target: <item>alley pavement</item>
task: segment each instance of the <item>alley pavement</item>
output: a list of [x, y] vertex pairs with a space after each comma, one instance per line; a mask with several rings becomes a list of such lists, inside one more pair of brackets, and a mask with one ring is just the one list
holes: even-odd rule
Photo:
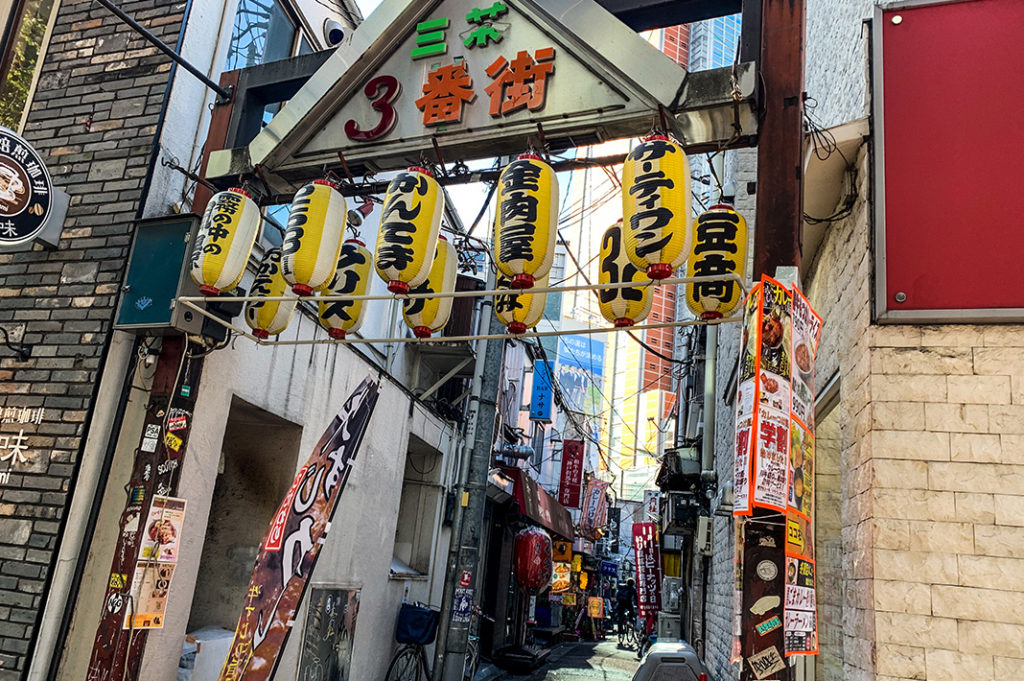
[[552, 652], [546, 663], [529, 675], [517, 675], [506, 673], [498, 677], [501, 681], [630, 681], [639, 664], [635, 650], [628, 648], [619, 648], [614, 636], [610, 636], [607, 640], [596, 643], [592, 642], [568, 643], [561, 645]]

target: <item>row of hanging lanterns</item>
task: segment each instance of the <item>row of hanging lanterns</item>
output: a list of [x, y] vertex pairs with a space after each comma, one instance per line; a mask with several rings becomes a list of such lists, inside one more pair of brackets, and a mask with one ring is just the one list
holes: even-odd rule
[[[299, 298], [315, 294], [364, 296], [369, 286], [370, 261], [389, 291], [398, 294], [453, 293], [458, 259], [454, 246], [438, 233], [446, 198], [429, 170], [411, 166], [388, 183], [374, 255], [357, 239], [344, 240], [348, 212], [341, 191], [329, 180], [316, 180], [299, 189], [293, 201], [282, 247], [266, 252], [249, 295], [262, 298], [296, 295], [291, 301], [255, 300], [246, 305], [245, 317], [255, 336], [263, 339], [284, 331]], [[646, 319], [652, 308], [651, 281], [668, 278], [685, 263], [691, 275], [741, 273], [746, 259], [746, 224], [730, 206], [715, 205], [690, 224], [690, 166], [681, 145], [660, 133], [643, 139], [627, 156], [623, 170], [623, 219], [607, 230], [601, 240], [599, 284], [637, 283], [635, 287], [598, 289], [601, 314], [616, 327], [628, 327]], [[499, 273], [497, 289], [509, 291], [495, 296], [495, 313], [511, 335], [522, 334], [541, 321], [546, 303], [546, 292], [530, 293], [530, 289], [547, 289], [558, 236], [558, 183], [554, 170], [536, 154], [523, 154], [504, 168], [498, 179], [492, 253]], [[234, 188], [215, 194], [205, 213], [192, 259], [192, 275], [205, 295], [215, 295], [239, 285], [261, 223], [258, 207], [246, 191]], [[737, 307], [742, 291], [734, 281], [687, 284], [686, 303], [702, 319], [720, 318]], [[445, 327], [451, 313], [452, 297], [424, 297], [403, 299], [403, 319], [418, 338], [428, 338]], [[319, 301], [318, 318], [333, 339], [342, 339], [361, 325], [364, 301]]]

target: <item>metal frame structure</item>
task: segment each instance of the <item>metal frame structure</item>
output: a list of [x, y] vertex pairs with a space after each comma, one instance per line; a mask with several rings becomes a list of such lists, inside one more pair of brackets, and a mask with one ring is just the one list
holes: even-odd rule
[[[399, 336], [387, 338], [366, 338], [356, 337], [343, 339], [315, 338], [300, 340], [260, 340], [249, 332], [206, 310], [200, 303], [210, 302], [211, 298], [190, 296], [175, 298], [175, 304], [179, 303], [218, 324], [260, 345], [378, 344], [391, 343], [423, 344], [465, 342], [484, 339], [513, 338], [532, 338], [579, 334], [583, 335], [622, 331], [637, 331], [703, 325], [713, 325], [741, 321], [741, 316], [709, 320], [698, 319], [654, 324], [644, 324], [621, 328], [597, 327], [528, 332], [523, 334], [486, 334], [424, 338]], [[316, 296], [307, 300], [318, 302], [385, 300], [409, 300], [425, 298], [467, 298], [490, 297], [520, 293], [541, 294], [561, 292], [638, 288], [636, 282], [621, 282], [612, 284], [593, 284], [537, 288], [526, 291], [515, 289], [501, 289], [458, 291], [434, 293], [341, 295]], [[737, 275], [721, 276], [683, 277], [652, 281], [644, 286], [654, 286], [727, 281], [735, 282], [746, 294], [748, 288], [742, 278]], [[214, 299], [219, 303], [246, 302], [286, 302], [300, 300], [293, 296], [219, 296]]]
[[886, 254], [885, 189], [884, 79], [882, 69], [884, 54], [882, 35], [883, 15], [888, 12], [961, 2], [965, 0], [902, 0], [875, 7], [871, 30], [871, 67], [872, 117], [874, 129], [873, 172], [874, 202], [873, 215], [874, 219], [873, 234], [875, 251], [874, 258], [874, 300], [873, 305], [874, 321], [881, 324], [914, 323], [995, 323], [1019, 322], [1024, 320], [1024, 308], [933, 309], [921, 310], [890, 309], [886, 278], [887, 258]]

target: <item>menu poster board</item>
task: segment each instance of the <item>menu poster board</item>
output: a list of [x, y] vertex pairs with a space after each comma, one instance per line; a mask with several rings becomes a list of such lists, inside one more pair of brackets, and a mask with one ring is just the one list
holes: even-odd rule
[[791, 401], [791, 382], [792, 293], [780, 283], [768, 277], [763, 277], [761, 285], [762, 300], [760, 305], [758, 370], [755, 376], [757, 415], [751, 502], [754, 507], [762, 507], [785, 512], [788, 488], [789, 420]]
[[140, 553], [140, 560], [147, 561], [155, 560], [161, 562], [177, 562], [187, 500], [164, 496], [154, 496], [142, 538]]
[[310, 603], [306, 618], [302, 647], [300, 653], [298, 679], [330, 679], [340, 681], [348, 681], [351, 667], [352, 647], [360, 597], [360, 589], [352, 589], [314, 586], [310, 590]]
[[818, 652], [816, 619], [815, 565], [813, 561], [787, 555], [785, 599], [784, 631], [786, 655], [807, 654], [814, 654]]
[[131, 605], [125, 609], [126, 613], [122, 629], [159, 629], [163, 627], [169, 589], [175, 566], [169, 563], [139, 562], [133, 574], [131, 589]]
[[571, 586], [572, 564], [567, 562], [555, 562], [553, 565], [553, 575], [551, 589], [551, 593], [560, 593], [568, 590]]

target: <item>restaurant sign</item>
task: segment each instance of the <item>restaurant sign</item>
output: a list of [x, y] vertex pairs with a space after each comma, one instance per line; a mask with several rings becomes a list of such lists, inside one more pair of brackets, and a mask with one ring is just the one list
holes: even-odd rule
[[562, 0], [444, 0], [440, 2], [385, 0], [251, 143], [246, 154], [218, 151], [211, 159], [210, 176], [227, 175], [238, 163], [255, 164], [280, 176], [324, 162], [335, 164], [340, 150], [349, 163], [367, 161], [379, 169], [399, 168], [436, 143], [448, 160], [482, 158], [525, 151], [528, 136], [537, 138], [540, 125], [547, 140], [572, 137], [575, 146], [592, 141], [620, 138], [648, 131], [661, 106], [671, 107], [687, 72], [596, 3]]
[[58, 241], [68, 203], [67, 195], [54, 188], [52, 181], [39, 153], [24, 139], [9, 129], [0, 127], [0, 249], [20, 246], [39, 239], [53, 247]]

